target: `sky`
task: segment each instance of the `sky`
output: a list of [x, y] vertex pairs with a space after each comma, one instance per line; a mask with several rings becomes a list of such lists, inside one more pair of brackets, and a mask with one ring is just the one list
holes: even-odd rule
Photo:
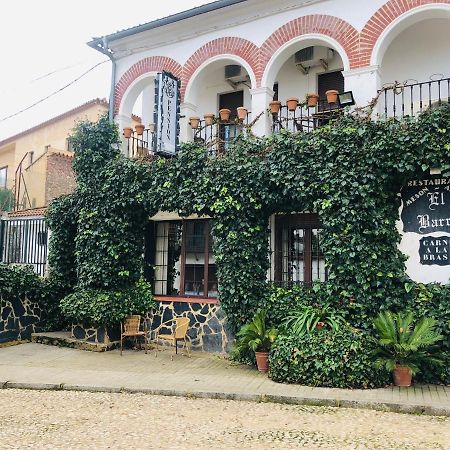
[[[0, 72], [0, 140], [4, 139], [67, 111], [95, 98], [109, 98], [111, 75], [111, 64], [108, 58], [86, 45], [91, 39], [144, 23], [203, 4], [212, 2], [205, 0], [166, 0], [162, 2], [154, 0], [136, 0], [129, 2], [122, 0], [80, 0], [74, 1], [50, 0], [27, 0], [20, 2], [5, 2], [0, 17], [0, 32], [1, 52], [3, 59]], [[26, 111], [7, 119], [8, 116], [15, 114], [63, 87], [97, 64], [107, 60], [81, 79], [66, 89]]]

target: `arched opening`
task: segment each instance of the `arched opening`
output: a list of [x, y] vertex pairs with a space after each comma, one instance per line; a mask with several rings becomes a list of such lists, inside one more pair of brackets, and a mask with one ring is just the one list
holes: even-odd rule
[[[120, 130], [123, 131], [123, 151], [130, 157], [145, 157], [153, 148], [154, 121], [155, 103], [155, 81], [156, 73], [149, 73], [141, 76], [132, 83], [123, 96], [118, 115], [116, 118]], [[132, 129], [127, 131], [130, 127]]]
[[[244, 124], [248, 123], [251, 119], [251, 95], [250, 91], [256, 82], [254, 75], [249, 65], [243, 60], [234, 56], [224, 55], [211, 59], [198, 68], [189, 81], [186, 90], [184, 101], [184, 127], [186, 131], [186, 137], [205, 143], [214, 152], [225, 150], [229, 142], [241, 132]], [[230, 111], [224, 113], [224, 109]]]
[[[274, 115], [274, 129], [284, 127], [297, 131], [307, 131], [327, 123], [331, 116], [339, 110], [339, 103], [335, 95], [333, 99], [325, 94], [330, 91], [341, 93], [345, 90], [343, 71], [348, 68], [348, 60], [343, 49], [330, 38], [306, 37], [305, 36], [286, 44], [274, 55], [267, 65], [262, 81], [263, 86], [273, 87], [274, 93], [274, 101], [281, 101], [281, 109], [277, 116]], [[295, 107], [295, 103], [287, 105], [288, 99], [298, 99], [299, 104]]]
[[450, 67], [448, 62], [450, 58], [450, 49], [448, 45], [450, 38], [450, 8], [436, 8], [432, 6], [411, 12], [403, 16], [382, 34], [374, 49], [372, 62], [381, 65], [381, 86], [389, 89], [382, 94], [380, 112], [387, 116], [397, 116], [414, 115], [443, 101], [448, 102], [450, 95]]

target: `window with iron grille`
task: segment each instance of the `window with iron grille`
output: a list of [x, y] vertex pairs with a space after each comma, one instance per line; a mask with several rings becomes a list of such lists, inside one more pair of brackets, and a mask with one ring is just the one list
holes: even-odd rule
[[210, 231], [211, 225], [210, 220], [181, 220], [177, 221], [154, 222], [154, 256], [150, 255], [154, 270], [153, 277], [154, 295], [210, 297], [217, 297], [217, 278], [215, 261], [212, 252], [212, 239]]
[[307, 213], [302, 214], [296, 214], [277, 216], [275, 222], [275, 281], [281, 285], [288, 287], [294, 284], [304, 284], [309, 285], [315, 281], [326, 281], [328, 276], [323, 252], [321, 242], [321, 225], [317, 214]]

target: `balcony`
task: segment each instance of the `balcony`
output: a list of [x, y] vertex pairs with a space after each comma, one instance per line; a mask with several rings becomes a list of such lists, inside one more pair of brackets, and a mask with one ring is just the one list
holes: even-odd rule
[[408, 83], [397, 83], [386, 86], [379, 93], [379, 108], [378, 110], [380, 118], [384, 119], [395, 118], [403, 118], [407, 116], [414, 117], [425, 111], [450, 102], [450, 78], [437, 79], [424, 82], [415, 82], [415, 80], [407, 80], [414, 82]]

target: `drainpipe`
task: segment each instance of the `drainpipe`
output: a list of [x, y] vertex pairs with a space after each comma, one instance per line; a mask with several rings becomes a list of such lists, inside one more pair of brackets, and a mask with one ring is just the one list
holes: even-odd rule
[[112, 53], [108, 48], [108, 44], [106, 36], [103, 39], [103, 48], [102, 53], [109, 57], [112, 63], [111, 77], [111, 81], [109, 101], [109, 119], [112, 123], [114, 119], [114, 110], [115, 94], [116, 62]]

